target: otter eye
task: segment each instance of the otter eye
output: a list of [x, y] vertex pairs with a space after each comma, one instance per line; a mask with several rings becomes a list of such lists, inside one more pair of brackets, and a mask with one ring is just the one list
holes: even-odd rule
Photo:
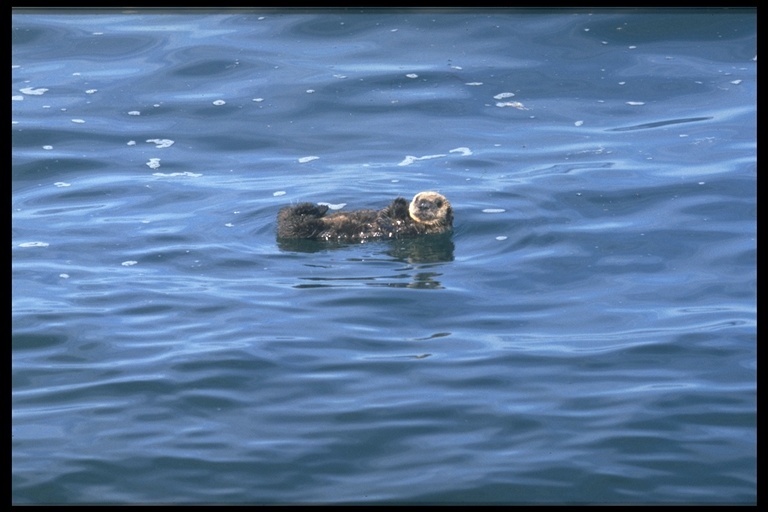
[[443, 204], [442, 200], [437, 200], [435, 203], [438, 208], [440, 208], [444, 205]]

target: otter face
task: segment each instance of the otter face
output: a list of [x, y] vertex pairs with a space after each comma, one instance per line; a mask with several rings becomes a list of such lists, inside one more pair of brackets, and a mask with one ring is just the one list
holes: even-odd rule
[[431, 226], [451, 226], [453, 218], [452, 208], [448, 200], [442, 195], [436, 192], [431, 191], [427, 191], [416, 194], [409, 206], [409, 215], [415, 222]]

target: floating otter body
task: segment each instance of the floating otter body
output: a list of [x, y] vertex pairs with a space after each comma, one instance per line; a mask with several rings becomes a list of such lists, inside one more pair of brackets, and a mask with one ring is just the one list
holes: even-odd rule
[[404, 198], [397, 198], [388, 206], [380, 210], [367, 209], [348, 212], [339, 212], [326, 215], [329, 206], [310, 203], [302, 203], [282, 208], [278, 214], [277, 237], [285, 239], [312, 239], [342, 242], [353, 242], [370, 240], [410, 238], [422, 235], [447, 233], [452, 230], [453, 211], [449, 201], [439, 193], [429, 191], [418, 193], [409, 204]]

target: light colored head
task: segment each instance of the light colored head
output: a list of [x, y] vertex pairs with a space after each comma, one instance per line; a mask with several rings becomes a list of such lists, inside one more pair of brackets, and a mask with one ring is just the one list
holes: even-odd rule
[[415, 222], [430, 226], [452, 226], [453, 217], [453, 213], [451, 205], [447, 198], [437, 192], [431, 191], [424, 191], [415, 195], [409, 206], [409, 215]]

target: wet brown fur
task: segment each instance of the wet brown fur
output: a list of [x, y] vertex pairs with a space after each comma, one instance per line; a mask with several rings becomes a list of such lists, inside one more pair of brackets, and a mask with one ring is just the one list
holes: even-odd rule
[[326, 215], [329, 206], [310, 203], [303, 203], [282, 208], [278, 214], [277, 237], [285, 239], [314, 239], [330, 241], [363, 241], [367, 240], [409, 238], [429, 234], [446, 233], [452, 229], [453, 211], [449, 201], [438, 192], [419, 192], [409, 204], [404, 198], [397, 198], [388, 206], [380, 210], [365, 209], [347, 212], [339, 212]]

